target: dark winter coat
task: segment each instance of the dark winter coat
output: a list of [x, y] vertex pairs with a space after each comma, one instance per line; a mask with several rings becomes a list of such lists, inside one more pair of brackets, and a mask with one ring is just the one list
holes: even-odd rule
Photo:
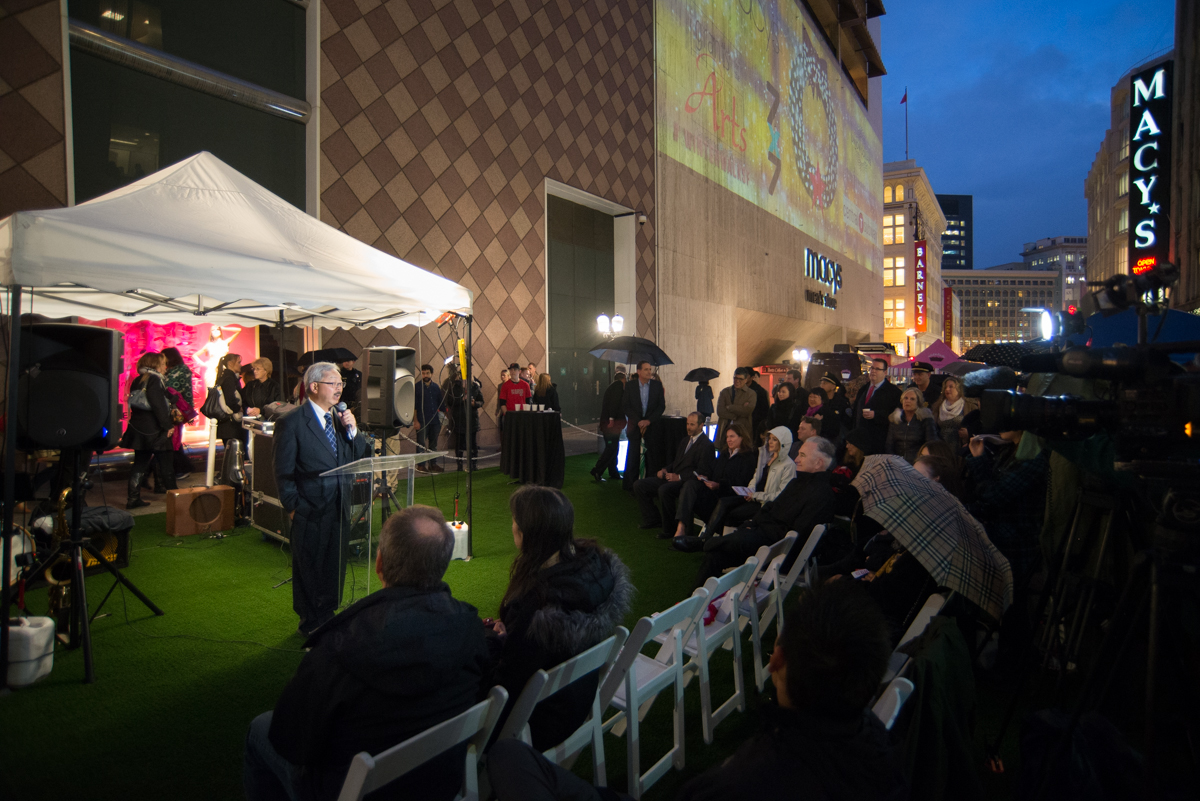
[[242, 393], [243, 399], [243, 413], [252, 408], [263, 409], [269, 404], [283, 400], [282, 391], [278, 383], [271, 379], [262, 380], [254, 379], [247, 383]]
[[1049, 451], [1044, 449], [1034, 459], [1020, 460], [1015, 458], [1015, 448], [1010, 446], [995, 455], [986, 450], [982, 456], [968, 456], [964, 461], [965, 470], [974, 487], [967, 509], [984, 526], [990, 540], [1010, 562], [1015, 582], [1022, 587], [1037, 570], [1041, 559], [1039, 539], [1044, 519], [1049, 467]]
[[534, 394], [530, 403], [537, 404], [544, 404], [547, 410], [552, 410], [561, 412], [561, 404], [556, 384], [551, 384], [550, 388], [542, 395]]
[[763, 726], [759, 734], [747, 741], [727, 760], [685, 784], [677, 796], [679, 801], [759, 801], [763, 799], [803, 798], [810, 801], [902, 801], [908, 798], [907, 787], [895, 753], [889, 748], [888, 732], [870, 710], [850, 719], [821, 716], [766, 704], [762, 712]]
[[626, 428], [626, 417], [624, 409], [624, 403], [625, 383], [619, 380], [613, 380], [607, 388], [602, 400], [599, 423], [599, 433], [603, 436], [616, 437]]
[[[627, 568], [613, 552], [588, 543], [579, 543], [574, 557], [540, 570], [535, 584], [520, 597], [507, 604], [499, 613], [507, 633], [500, 652], [494, 680], [510, 693], [505, 717], [531, 676], [539, 669], [549, 669], [595, 645], [611, 635], [629, 609], [634, 591]], [[594, 674], [573, 684], [545, 700], [535, 708], [530, 720], [533, 747], [540, 751], [557, 744], [582, 725], [590, 711], [600, 677]]]
[[715, 491], [719, 497], [726, 497], [734, 494], [732, 487], [739, 486], [748, 486], [757, 470], [758, 458], [758, 452], [741, 449], [730, 458], [722, 453], [718, 455], [713, 464], [712, 471], [708, 478], [718, 483], [719, 487]]
[[217, 423], [217, 438], [221, 441], [239, 437], [243, 429], [240, 422], [243, 415], [243, 409], [240, 379], [235, 371], [224, 369], [217, 384], [219, 389], [222, 410], [231, 417]]
[[[451, 417], [451, 428], [456, 433], [466, 433], [468, 406], [462, 380], [456, 379], [451, 383], [448, 393], [446, 404]], [[483, 397], [481, 388], [477, 384], [473, 386], [472, 401], [469, 408], [472, 433], [479, 431], [478, 411], [483, 405]]]
[[761, 432], [770, 429], [764, 426], [771, 401], [771, 397], [767, 390], [754, 381], [752, 380], [747, 383], [747, 387], [756, 395], [756, 402], [752, 414], [753, 434], [757, 436]]
[[436, 418], [443, 404], [444, 396], [442, 388], [435, 382], [431, 381], [427, 384], [422, 380], [417, 382], [414, 407], [415, 420], [420, 423], [421, 427], [425, 427]]
[[[452, 597], [447, 584], [429, 590], [395, 586], [373, 592], [332, 619], [308, 643], [310, 648], [277, 703], [268, 735], [279, 755], [306, 770], [301, 792], [303, 799], [335, 799], [352, 757], [363, 750], [374, 755], [466, 710], [480, 699], [487, 686], [488, 657], [485, 630], [475, 608]], [[407, 775], [389, 791], [378, 792], [380, 798], [452, 799], [462, 784], [465, 747], [459, 747]]]
[[915, 410], [912, 420], [908, 420], [903, 409], [896, 409], [889, 417], [889, 425], [885, 442], [885, 453], [902, 456], [911, 464], [915, 462], [920, 449], [926, 442], [937, 441], [939, 437], [939, 432], [934, 422], [932, 412], [926, 408], [919, 408]]
[[850, 404], [844, 389], [838, 387], [823, 406], [821, 436], [833, 440], [854, 426]]
[[[870, 391], [870, 384], [864, 385], [857, 394], [852, 409], [853, 429], [861, 429], [867, 432], [869, 439], [869, 446], [865, 451], [868, 455], [886, 453], [886, 443], [890, 414], [901, 405], [901, 390], [885, 379], [872, 395], [869, 404], [866, 397]], [[869, 420], [862, 416], [862, 412], [867, 407], [874, 412], [873, 418]]]
[[130, 407], [130, 415], [126, 429], [119, 443], [122, 447], [138, 451], [172, 451], [171, 437], [173, 429], [170, 413], [170, 407], [163, 376], [156, 372], [150, 371], [132, 380], [129, 386], [130, 391], [144, 386], [151, 409], [146, 410]]
[[769, 430], [776, 427], [785, 427], [794, 435], [800, 419], [797, 415], [797, 400], [793, 395], [785, 399], [777, 401], [768, 408], [764, 430]]

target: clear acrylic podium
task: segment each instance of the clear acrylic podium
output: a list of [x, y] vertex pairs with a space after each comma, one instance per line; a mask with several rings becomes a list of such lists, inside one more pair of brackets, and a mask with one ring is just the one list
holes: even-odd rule
[[[376, 500], [382, 504], [394, 504], [397, 511], [413, 504], [416, 465], [436, 458], [449, 456], [449, 452], [425, 452], [423, 453], [367, 457], [320, 474], [321, 477], [339, 477], [344, 481], [343, 496], [350, 499], [348, 506], [349, 516], [343, 514], [342, 553], [353, 543], [366, 543], [366, 593], [370, 594], [371, 577], [374, 572], [374, 536]], [[403, 503], [394, 495], [386, 474], [397, 471], [407, 471], [406, 497]], [[469, 532], [463, 531], [461, 539], [456, 529], [454, 559], [470, 559]]]

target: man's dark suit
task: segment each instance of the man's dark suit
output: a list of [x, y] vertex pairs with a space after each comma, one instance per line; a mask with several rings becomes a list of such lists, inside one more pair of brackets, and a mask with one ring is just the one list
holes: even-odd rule
[[[648, 382], [648, 403], [644, 411], [640, 395], [640, 381], [636, 374], [626, 382], [624, 393], [624, 410], [627, 422], [626, 430], [628, 445], [623, 482], [624, 489], [631, 489], [640, 472], [642, 433], [638, 425], [641, 420], [649, 420], [652, 425], [660, 419], [665, 411], [665, 396], [663, 386], [660, 382], [653, 380]], [[651, 474], [658, 470], [656, 466], [653, 471], [647, 470]]]
[[706, 557], [695, 584], [701, 587], [709, 577], [721, 575], [725, 569], [741, 565], [763, 545], [771, 545], [783, 538], [791, 530], [797, 531], [799, 537], [783, 563], [784, 570], [790, 569], [813, 527], [831, 521], [835, 510], [836, 497], [832, 487], [832, 472], [798, 472], [774, 501], [764, 504], [751, 521], [726, 536], [712, 538], [705, 543]]
[[620, 477], [616, 467], [619, 450], [619, 440], [621, 431], [626, 427], [624, 404], [625, 383], [618, 379], [613, 381], [606, 390], [602, 400], [599, 424], [599, 431], [605, 442], [605, 449], [590, 472], [598, 480], [606, 469], [610, 478], [615, 479]]
[[300, 618], [300, 630], [310, 632], [332, 619], [340, 602], [345, 570], [343, 525], [348, 522], [350, 497], [347, 478], [320, 478], [321, 473], [371, 455], [371, 448], [360, 429], [350, 441], [337, 415], [333, 414], [337, 446], [335, 454], [316, 415], [312, 403], [306, 399], [297, 409], [277, 422], [273, 437], [276, 475], [281, 501], [286, 513], [294, 513], [291, 523], [290, 542], [293, 561], [293, 606]]
[[[651, 475], [634, 483], [633, 491], [641, 510], [641, 525], [645, 527], [656, 525], [655, 517], [659, 517], [664, 533], [674, 533], [676, 526], [676, 508], [679, 495], [686, 482], [698, 475], [709, 475], [714, 467], [715, 453], [713, 443], [701, 432], [694, 443], [688, 449], [689, 437], [684, 437], [679, 443], [675, 460], [663, 469], [668, 473], [678, 474], [680, 478], [676, 481], [669, 481]], [[661, 516], [654, 503], [656, 496], [661, 506]], [[689, 526], [692, 521], [685, 521]]]
[[[885, 379], [874, 392], [869, 403], [865, 402], [871, 388], [869, 384], [861, 389], [855, 399], [853, 410], [854, 428], [864, 428], [869, 434], [871, 439], [871, 449], [867, 455], [877, 454], [885, 452], [885, 443], [889, 424], [888, 417], [895, 409], [899, 408], [902, 391], [897, 387]], [[870, 420], [865, 419], [862, 414], [864, 407], [874, 411], [874, 418]]]

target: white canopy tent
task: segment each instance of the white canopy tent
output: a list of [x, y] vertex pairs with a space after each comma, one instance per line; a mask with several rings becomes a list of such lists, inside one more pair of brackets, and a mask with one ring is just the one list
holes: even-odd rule
[[257, 325], [284, 322], [300, 322], [310, 317], [320, 327], [407, 325], [450, 310], [469, 315], [473, 298], [468, 289], [376, 249], [309, 216], [204, 151], [123, 188], [73, 208], [20, 212], [0, 221], [0, 278], [6, 287], [20, 286], [32, 299], [30, 311], [52, 318], [71, 316], [169, 322]]
[[[77, 317], [161, 323], [267, 325], [301, 324], [328, 327], [422, 325], [445, 311], [465, 315], [470, 340], [473, 293], [460, 285], [384, 253], [303, 213], [205, 151], [123, 188], [72, 208], [19, 212], [0, 221], [0, 282], [12, 291], [9, 309], [14, 354], [19, 346], [21, 312], [52, 318]], [[7, 673], [10, 542], [14, 507], [15, 437], [5, 437], [3, 531], [0, 544], [0, 585], [4, 598], [0, 618], [0, 689]], [[19, 358], [9, 358], [7, 396], [15, 397]], [[471, 462], [467, 460], [467, 519], [471, 524]]]

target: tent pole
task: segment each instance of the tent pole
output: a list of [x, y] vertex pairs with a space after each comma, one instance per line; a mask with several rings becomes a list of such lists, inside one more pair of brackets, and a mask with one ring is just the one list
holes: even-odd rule
[[281, 309], [278, 313], [278, 334], [277, 338], [280, 349], [279, 359], [280, 365], [279, 370], [281, 385], [284, 395], [284, 401], [287, 402], [290, 398], [290, 390], [287, 385], [289, 379], [286, 368], [286, 354], [284, 341], [285, 327], [285, 312]]
[[465, 401], [466, 401], [465, 444], [467, 462], [466, 491], [466, 521], [468, 530], [467, 545], [468, 559], [473, 557], [473, 519], [472, 500], [473, 454], [472, 407], [474, 386], [472, 365], [473, 357], [472, 343], [473, 323], [473, 314], [469, 314], [466, 319], [467, 324], [466, 331], [467, 332], [465, 353], [466, 358]]
[[14, 532], [16, 436], [17, 427], [15, 414], [20, 362], [20, 344], [21, 286], [10, 287], [10, 334], [7, 370], [6, 416], [7, 420], [4, 439], [3, 520], [3, 542], [0, 546], [0, 557], [2, 564], [0, 571], [0, 694], [8, 694], [7, 680], [9, 657], [9, 612], [11, 600], [10, 583], [12, 536]]

